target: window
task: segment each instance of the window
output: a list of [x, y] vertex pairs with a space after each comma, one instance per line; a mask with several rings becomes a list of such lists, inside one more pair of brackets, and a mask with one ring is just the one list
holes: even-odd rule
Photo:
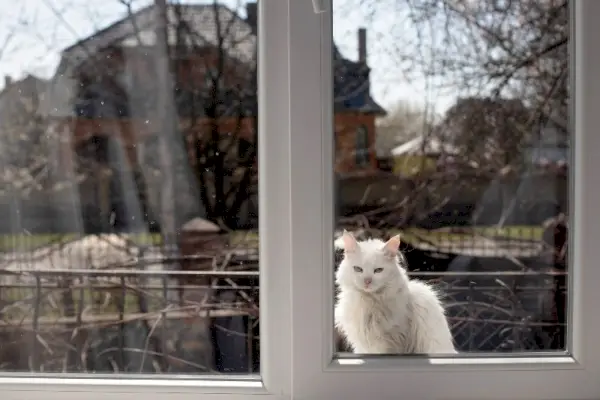
[[237, 150], [238, 156], [238, 158], [243, 159], [245, 159], [252, 150], [253, 150], [254, 146], [250, 141], [244, 138], [240, 138], [238, 142]]
[[356, 131], [356, 165], [360, 167], [364, 167], [369, 165], [370, 161], [369, 133], [367, 129], [364, 125], [360, 125]]
[[[571, 69], [574, 84], [570, 85], [577, 97], [576, 121], [573, 135], [575, 135], [574, 164], [570, 170], [574, 191], [570, 193], [571, 199], [563, 209], [568, 216], [569, 235], [572, 241], [571, 254], [568, 264], [568, 305], [566, 310], [554, 307], [549, 313], [566, 313], [561, 318], [565, 318], [566, 322], [564, 341], [559, 337], [554, 343], [547, 343], [539, 337], [539, 343], [530, 343], [523, 341], [523, 336], [529, 335], [533, 330], [533, 325], [528, 325], [528, 332], [512, 333], [513, 339], [511, 350], [486, 347], [485, 340], [468, 340], [456, 345], [460, 351], [458, 355], [450, 356], [445, 354], [433, 355], [429, 357], [411, 355], [403, 356], [352, 355], [339, 351], [341, 346], [334, 340], [334, 277], [328, 264], [333, 258], [329, 240], [331, 232], [343, 228], [350, 229], [354, 228], [358, 237], [360, 231], [369, 233], [367, 228], [376, 222], [379, 232], [384, 218], [389, 219], [391, 224], [402, 228], [404, 241], [411, 246], [411, 250], [427, 248], [430, 253], [428, 259], [432, 264], [420, 264], [415, 267], [422, 270], [413, 271], [423, 275], [432, 274], [441, 281], [440, 289], [444, 291], [449, 287], [443, 284], [446, 278], [441, 270], [454, 260], [455, 275], [464, 274], [471, 275], [475, 285], [466, 284], [469, 291], [475, 291], [481, 283], [477, 282], [486, 270], [497, 268], [494, 264], [476, 265], [462, 262], [477, 259], [479, 263], [483, 257], [474, 255], [475, 251], [471, 250], [471, 255], [458, 260], [456, 248], [452, 251], [439, 251], [444, 247], [458, 247], [459, 238], [426, 236], [427, 232], [434, 230], [437, 226], [410, 230], [406, 229], [412, 223], [411, 219], [421, 216], [428, 217], [435, 208], [433, 202], [441, 200], [431, 194], [431, 185], [443, 169], [444, 161], [448, 154], [425, 154], [418, 148], [411, 152], [410, 156], [431, 157], [440, 166], [439, 170], [422, 171], [423, 180], [412, 186], [412, 191], [406, 191], [413, 197], [413, 206], [419, 212], [410, 212], [403, 207], [401, 213], [397, 208], [392, 212], [383, 215], [382, 207], [377, 201], [382, 195], [373, 195], [372, 219], [367, 212], [353, 219], [346, 217], [335, 222], [329, 217], [332, 207], [328, 202], [330, 199], [331, 177], [326, 173], [330, 160], [327, 140], [317, 133], [313, 135], [306, 133], [318, 129], [319, 124], [325, 124], [325, 131], [330, 132], [331, 109], [327, 107], [327, 102], [319, 103], [319, 99], [329, 95], [323, 88], [331, 79], [326, 71], [331, 71], [330, 65], [326, 64], [319, 70], [304, 65], [302, 70], [304, 86], [298, 89], [299, 93], [308, 92], [307, 84], [321, 76], [321, 85], [315, 84], [313, 97], [293, 96], [292, 109], [295, 103], [302, 101], [302, 129], [303, 135], [298, 134], [294, 148], [323, 148], [321, 158], [324, 162], [311, 162], [310, 167], [294, 173], [302, 178], [306, 183], [325, 178], [327, 182], [317, 184], [321, 189], [320, 195], [304, 190], [291, 193], [299, 197], [297, 201], [312, 213], [317, 212], [321, 226], [317, 227], [307, 220], [308, 214], [298, 213], [296, 218], [292, 217], [292, 235], [294, 239], [294, 250], [298, 257], [297, 264], [292, 266], [292, 303], [297, 311], [292, 313], [293, 322], [299, 326], [293, 333], [295, 354], [292, 369], [295, 390], [299, 398], [365, 398], [372, 397], [376, 391], [377, 398], [394, 398], [400, 396], [408, 398], [454, 398], [469, 399], [492, 398], [537, 398], [544, 399], [566, 397], [592, 398], [600, 393], [600, 384], [584, 384], [587, 374], [598, 374], [600, 355], [595, 349], [594, 338], [589, 335], [589, 329], [600, 329], [600, 317], [594, 316], [594, 322], [584, 320], [581, 313], [594, 312], [591, 305], [598, 301], [594, 293], [594, 286], [584, 281], [598, 274], [591, 257], [586, 263], [586, 258], [593, 253], [594, 242], [583, 239], [586, 234], [596, 234], [600, 232], [591, 233], [592, 226], [583, 221], [581, 213], [594, 213], [586, 205], [588, 201], [589, 188], [578, 187], [587, 177], [591, 178], [594, 167], [591, 162], [587, 164], [582, 153], [588, 150], [587, 144], [597, 146], [600, 142], [595, 135], [586, 129], [587, 121], [584, 113], [594, 110], [593, 106], [587, 104], [594, 91], [600, 89], [596, 84], [593, 89], [582, 92], [582, 76], [591, 71], [591, 60], [583, 61], [582, 48], [591, 43], [586, 38], [594, 29], [588, 13], [600, 13], [600, 8], [590, 8], [582, 3], [578, 3], [573, 10], [577, 23], [575, 27], [577, 42], [574, 63], [583, 69]], [[512, 173], [508, 167], [493, 179], [488, 178], [481, 193], [468, 194], [477, 200], [471, 202], [470, 216], [467, 227], [447, 226], [451, 223], [444, 224], [442, 232], [461, 232], [460, 237], [477, 230], [477, 221], [486, 218], [497, 225], [487, 223], [487, 226], [506, 226], [510, 224], [516, 225], [513, 221], [503, 222], [504, 219], [517, 219], [521, 203], [528, 201], [527, 197], [541, 196], [558, 197], [565, 191], [564, 187], [559, 187], [560, 180], [554, 172], [537, 179], [537, 186], [532, 186], [534, 172], [528, 166], [516, 165]], [[359, 10], [366, 3], [355, 1], [333, 1], [333, 28], [330, 17], [313, 20], [313, 25], [304, 21], [303, 27], [306, 31], [303, 37], [305, 45], [302, 52], [296, 52], [305, 59], [315, 59], [317, 50], [313, 49], [314, 53], [309, 53], [306, 48], [319, 41], [314, 32], [320, 26], [329, 38], [333, 31], [336, 40], [346, 40], [340, 32], [353, 29], [358, 25], [365, 23], [367, 15], [384, 14], [379, 21], [372, 21], [373, 35], [378, 37], [376, 46], [385, 47], [387, 42], [383, 37], [395, 28], [401, 37], [406, 37], [409, 21], [421, 22], [423, 18], [430, 18], [431, 14], [413, 15], [422, 7], [426, 7], [425, 3], [397, 13], [393, 18], [389, 18], [395, 7], [402, 8], [397, 2], [368, 2], [362, 15]], [[480, 154], [466, 153], [461, 149], [455, 156], [456, 163], [463, 163], [473, 169], [496, 168], [502, 171], [501, 163], [519, 159], [517, 152], [526, 150], [517, 147], [507, 151], [500, 152], [498, 157], [490, 157], [489, 143], [493, 142], [497, 144], [505, 139], [492, 139], [468, 144], [480, 147]], [[459, 187], [464, 179], [472, 189], [475, 179], [483, 179], [478, 174], [453, 175], [446, 178], [446, 190]], [[372, 85], [384, 85], [395, 78], [382, 77], [380, 83], [376, 82], [376, 72], [391, 71], [385, 63], [381, 68], [374, 68], [371, 72]], [[430, 32], [431, 26], [439, 23], [447, 28], [445, 15], [436, 14], [426, 22], [427, 28], [423, 32]], [[321, 41], [316, 47], [320, 47], [322, 60], [329, 60], [331, 52], [331, 41]], [[308, 116], [307, 103], [314, 107], [314, 112], [324, 114], [323, 120], [307, 124]], [[511, 122], [517, 126], [521, 123], [516, 110], [510, 117], [514, 121], [508, 121], [509, 117], [492, 119], [507, 125]], [[478, 14], [490, 9], [478, 3], [460, 8]], [[408, 40], [401, 46], [386, 46], [379, 54], [389, 51], [402, 51], [414, 41]], [[312, 282], [319, 282], [320, 296], [315, 296], [314, 292], [302, 291]], [[415, 73], [436, 71], [435, 67], [417, 71], [419, 55], [415, 53], [411, 68], [415, 68]], [[582, 385], [579, 389], [566, 389], [563, 383], [554, 382], [560, 377], [570, 380], [573, 386]], [[491, 197], [501, 198], [503, 203], [480, 209]], [[302, 13], [300, 4], [289, 11], [292, 16], [309, 18]], [[436, 38], [434, 44], [439, 43], [443, 48], [454, 41]], [[553, 242], [558, 242], [561, 229], [556, 229], [550, 237]], [[529, 239], [511, 237], [505, 241], [524, 243]], [[398, 60], [406, 60], [401, 52], [388, 57]], [[542, 306], [530, 304], [524, 307], [529, 310], [540, 310]], [[436, 224], [438, 217], [430, 218], [418, 222]], [[527, 2], [530, 6], [534, 3], [541, 7], [549, 6], [548, 2]], [[530, 274], [541, 273], [531, 265], [526, 267]], [[445, 11], [444, 7], [424, 10], [431, 13]], [[418, 245], [414, 237], [419, 237], [430, 245]], [[532, 283], [537, 286], [543, 283], [543, 279], [534, 277]], [[510, 179], [515, 186], [511, 191], [504, 183]], [[435, 63], [445, 61], [427, 57], [427, 62]], [[409, 261], [415, 251], [406, 251], [405, 256]], [[482, 332], [482, 328], [472, 324], [469, 329]], [[467, 320], [477, 314], [473, 313], [466, 318], [459, 314], [454, 316]], [[458, 34], [472, 35], [472, 31], [465, 29]], [[515, 132], [504, 132], [498, 129], [498, 134], [515, 135]], [[558, 27], [559, 23], [556, 19], [555, 35], [563, 28]], [[478, 103], [488, 109], [489, 104], [486, 100]], [[466, 54], [466, 48], [460, 48], [459, 56]], [[375, 190], [374, 177], [370, 183], [371, 190]], [[499, 215], [493, 215], [493, 208], [499, 208]], [[445, 53], [442, 48], [441, 56], [451, 56], [453, 53]], [[470, 297], [465, 302], [481, 302]], [[555, 258], [554, 251], [549, 251], [548, 257]], [[487, 331], [484, 336], [494, 336], [494, 332]], [[457, 45], [464, 46], [465, 42], [457, 39]], [[463, 75], [459, 75], [455, 82], [462, 82]], [[503, 240], [496, 237], [492, 240], [497, 244]], [[436, 76], [431, 79], [434, 84], [441, 77]], [[297, 38], [292, 34], [291, 39], [292, 45]], [[447, 211], [440, 208], [439, 212], [442, 216]], [[542, 190], [540, 185], [545, 183], [548, 188]], [[295, 59], [291, 52], [291, 62], [300, 61]], [[436, 52], [430, 53], [434, 57], [440, 49], [435, 48]], [[386, 20], [392, 21], [391, 25], [384, 25]], [[508, 106], [517, 108], [518, 104], [512, 103]], [[470, 126], [471, 131], [482, 126]], [[486, 315], [474, 318], [490, 319]], [[523, 294], [514, 294], [524, 300]], [[501, 324], [500, 318], [495, 317], [496, 322]], [[540, 242], [540, 237], [530, 240]], [[598, 51], [589, 49], [587, 54]], [[307, 71], [314, 71], [310, 78]], [[431, 50], [428, 44], [422, 48]], [[478, 236], [490, 236], [489, 232]], [[382, 59], [377, 59], [377, 63], [383, 63]], [[459, 67], [453, 74], [461, 72]], [[560, 224], [560, 218], [557, 218], [556, 224]], [[438, 269], [422, 271], [433, 267]], [[520, 315], [527, 318], [527, 312]], [[429, 98], [425, 92], [423, 99]], [[586, 243], [578, 243], [582, 238]], [[590, 245], [586, 251], [582, 247]], [[308, 369], [307, 365], [312, 365], [313, 369]], [[555, 52], [554, 57], [561, 58]], [[551, 107], [560, 107], [559, 103]], [[524, 230], [522, 226], [515, 230]], [[456, 123], [462, 119], [457, 117]], [[429, 142], [433, 139], [425, 137]], [[559, 271], [552, 269], [557, 275]], [[551, 264], [559, 261], [554, 259]], [[468, 128], [464, 127], [458, 133]], [[478, 239], [468, 239], [474, 242]], [[579, 14], [585, 11], [586, 15]], [[327, 168], [321, 169], [324, 164]], [[371, 65], [375, 66], [375, 60]]]
[[205, 77], [205, 83], [207, 87], [211, 88], [218, 85], [218, 84], [222, 84], [223, 78], [219, 72], [216, 68], [212, 67], [208, 67], [206, 68]]
[[[55, 290], [58, 294], [42, 307], [18, 308], [27, 324], [26, 345], [14, 346], [11, 341], [2, 341], [1, 353], [12, 354], [21, 364], [0, 374], [0, 391], [10, 399], [105, 399], [109, 394], [118, 399], [330, 399], [378, 398], [543, 399], [597, 399], [600, 395], [600, 351], [596, 341], [600, 334], [599, 294], [600, 270], [594, 266], [600, 255], [598, 247], [600, 190], [594, 183], [599, 167], [595, 154], [600, 147], [600, 136], [594, 134], [600, 120], [596, 107], [600, 97], [600, 83], [593, 79], [600, 65], [596, 38], [600, 3], [589, 1], [572, 2], [576, 43], [570, 70], [575, 100], [573, 151], [569, 199], [570, 256], [568, 264], [567, 322], [564, 351], [464, 352], [455, 356], [380, 356], [339, 354], [334, 343], [334, 232], [349, 221], [336, 220], [334, 213], [333, 130], [332, 39], [339, 9], [329, 1], [287, 0], [261, 0], [259, 7], [259, 118], [260, 278], [260, 372], [240, 374], [209, 370], [198, 373], [197, 364], [210, 361], [198, 343], [188, 340], [205, 327], [191, 322], [176, 335], [154, 336], [149, 332], [167, 332], [176, 316], [190, 306], [198, 318], [198, 305], [188, 298], [180, 304], [174, 294], [181, 286], [196, 290], [207, 287], [207, 279], [197, 268], [203, 257], [180, 259], [182, 269], [189, 268], [189, 274], [158, 269], [139, 271], [140, 260], [156, 260], [156, 256], [113, 252], [112, 260], [136, 267], [116, 274], [114, 269], [96, 272], [98, 279], [92, 280], [101, 296], [78, 295], [89, 286], [77, 282], [91, 271], [54, 271], [63, 279], [36, 280], [31, 267], [18, 290]], [[211, 198], [205, 210], [187, 210], [173, 202], [174, 197], [199, 198], [201, 191], [173, 192], [168, 171], [180, 142], [168, 144], [172, 136], [164, 135], [157, 146], [173, 150], [158, 154], [163, 174], [162, 211], [186, 223], [161, 222], [161, 230], [168, 232], [181, 225], [181, 235], [194, 231], [197, 242], [219, 246], [218, 227], [225, 203]], [[239, 271], [229, 274], [214, 272], [208, 286], [217, 290], [233, 281], [237, 287], [211, 299], [246, 313], [245, 320], [226, 315], [204, 344], [224, 344], [238, 334], [228, 334], [221, 342], [216, 331], [229, 333], [256, 314], [253, 285], [256, 275]], [[90, 357], [81, 359], [77, 342], [67, 346], [82, 330], [48, 331], [48, 326], [60, 318], [72, 325], [79, 323], [77, 311], [81, 301], [89, 301], [87, 312], [99, 309], [106, 301], [117, 319], [90, 321], [87, 313], [81, 317], [97, 329], [108, 325], [107, 335], [94, 335], [88, 346]], [[491, 180], [479, 198], [500, 197], [491, 194], [519, 192], [498, 188], [501, 179]], [[99, 362], [106, 368], [99, 374], [80, 367], [87, 362]], [[174, 346], [185, 358], [159, 352], [156, 346]], [[457, 164], [481, 165], [486, 155], [482, 151], [481, 159], [455, 160]], [[163, 362], [194, 370], [170, 374]], [[231, 258], [240, 253], [239, 238], [229, 243]], [[530, 182], [524, 166], [517, 172], [515, 182]], [[12, 257], [17, 257], [15, 234], [7, 235]], [[410, 187], [415, 192], [428, 193], [428, 180]], [[170, 116], [162, 112], [147, 124], [163, 124]], [[101, 237], [121, 249], [128, 247], [119, 238]], [[133, 329], [123, 336], [124, 320], [118, 316], [131, 318]], [[247, 354], [254, 342], [248, 341], [234, 349]], [[1, 328], [7, 328], [11, 315], [5, 306]], [[141, 288], [160, 292], [160, 296], [141, 296]], [[46, 310], [64, 303], [72, 305], [52, 314]], [[407, 214], [386, 215], [400, 225]], [[191, 220], [202, 212], [213, 222]], [[239, 33], [239, 39], [247, 36], [242, 26], [228, 31]], [[204, 155], [216, 163], [220, 156], [213, 151]], [[20, 356], [31, 349], [41, 349], [34, 357]], [[58, 345], [64, 349], [53, 363], [46, 361], [57, 354]], [[512, 199], [508, 196], [500, 211], [508, 210]], [[443, 157], [427, 154], [443, 167]], [[47, 313], [38, 325], [33, 314]], [[7, 257], [16, 271], [24, 266]], [[414, 204], [435, 204], [434, 197]], [[135, 287], [131, 298], [120, 294]], [[66, 256], [56, 255], [52, 260], [64, 262]], [[462, 176], [447, 183], [458, 186]], [[104, 340], [107, 348], [101, 349], [95, 344]], [[62, 246], [75, 250], [72, 240]], [[489, 239], [489, 230], [477, 235]], [[502, 152], [503, 161], [509, 159], [509, 152]], [[131, 370], [113, 369], [127, 364]], [[443, 262], [445, 254], [433, 251]], [[16, 303], [9, 295], [1, 300]], [[30, 240], [41, 241], [47, 237], [37, 236]], [[359, 25], [348, 17], [348, 25]]]
[[[260, 336], [277, 337], [262, 325], [259, 313], [260, 287], [290, 293], [280, 282], [290, 280], [272, 273], [273, 283], [258, 284], [266, 270], [259, 266], [257, 207], [265, 207], [259, 196], [257, 149], [247, 140], [238, 155], [238, 138], [256, 138], [256, 113], [250, 116], [239, 103], [258, 109], [255, 18], [243, 19], [246, 4], [175, 4], [157, 1], [135, 10], [117, 2], [91, 25], [89, 9], [75, 6], [66, 13], [41, 6], [26, 10], [19, 16], [31, 22], [41, 15], [50, 25], [36, 27], [35, 38], [54, 37], [53, 46], [30, 46], [29, 35], [16, 35], [21, 44], [14, 60], [0, 59], [0, 67], [14, 72], [15, 76], [27, 76], [22, 66], [56, 58], [58, 65], [38, 65], [41, 71], [52, 71], [47, 76], [16, 81], [0, 95], [1, 111], [35, 82], [41, 100], [29, 119], [15, 120], [14, 126], [4, 126], [1, 133], [29, 131], [32, 119], [44, 137], [52, 130], [63, 133], [59, 139], [41, 142], [21, 165], [16, 165], [12, 155], [25, 155], [23, 146], [10, 146], [10, 157], [0, 155], [3, 172], [0, 199], [0, 255], [2, 266], [0, 273], [0, 391], [19, 397], [67, 398], [76, 392], [90, 399], [113, 392], [130, 397], [230, 397], [283, 392], [286, 360], [278, 366], [268, 361], [264, 354], [284, 354], [289, 347], [260, 341]], [[204, 75], [193, 76], [176, 50], [185, 46], [175, 34], [181, 27], [204, 43], [192, 56], [202, 65], [238, 63], [245, 73], [232, 89], [206, 88]], [[124, 70], [136, 77], [137, 95], [117, 96], [129, 110], [125, 115], [110, 113], [108, 101], [93, 94], [114, 93], [112, 78]], [[39, 178], [57, 152], [68, 155], [54, 182]], [[178, 102], [178, 83], [185, 77], [187, 86], [203, 91], [196, 94], [207, 102]], [[277, 175], [265, 190], [276, 193], [288, 181], [282, 168], [271, 168]], [[286, 148], [282, 137], [265, 143], [265, 153], [279, 156]], [[282, 295], [280, 316], [273, 308], [273, 321], [286, 322], [288, 308]], [[265, 390], [259, 376], [263, 362], [276, 372], [272, 377], [262, 374], [270, 390]], [[261, 228], [280, 229], [279, 224], [262, 215]], [[234, 151], [222, 151], [225, 137]], [[1, 25], [0, 31], [11, 35], [9, 25]], [[90, 105], [81, 103], [81, 96], [91, 99]], [[281, 264], [276, 255], [267, 264]], [[272, 126], [264, 132], [283, 130]], [[263, 248], [261, 259], [269, 259]], [[24, 379], [24, 373], [38, 383]]]

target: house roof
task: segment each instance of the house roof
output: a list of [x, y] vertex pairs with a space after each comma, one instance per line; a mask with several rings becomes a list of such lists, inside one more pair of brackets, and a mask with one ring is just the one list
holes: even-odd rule
[[[222, 48], [227, 52], [228, 56], [238, 59], [243, 62], [253, 62], [256, 39], [250, 26], [232, 10], [223, 5], [203, 4], [170, 4], [167, 9], [167, 37], [169, 45], [183, 45], [177, 42], [178, 36], [185, 39], [187, 44], [219, 46], [218, 40], [223, 40]], [[150, 5], [128, 16], [63, 50], [60, 64], [57, 70], [57, 74], [63, 73], [69, 68], [74, 68], [91, 55], [111, 46], [127, 47], [146, 46], [154, 46], [156, 39], [155, 32], [157, 16], [157, 10], [155, 5]], [[184, 23], [180, 26], [190, 27], [187, 35], [177, 35], [175, 27], [179, 22]]]
[[398, 156], [411, 155], [437, 155], [445, 153], [446, 154], [456, 154], [457, 149], [450, 145], [442, 143], [442, 141], [434, 137], [428, 137], [424, 135], [415, 138], [403, 144], [398, 146], [391, 150], [392, 155], [396, 157]]
[[351, 110], [366, 113], [371, 113], [382, 116], [387, 113], [372, 97], [370, 93], [370, 81], [369, 79], [370, 69], [366, 63], [360, 62], [354, 62], [343, 57], [334, 44], [333, 58], [334, 74], [334, 111]]
[[[183, 37], [186, 45], [207, 46], [219, 46], [219, 39], [223, 40], [222, 46], [227, 56], [253, 66], [256, 61], [256, 28], [234, 11], [223, 5], [203, 4], [169, 4], [167, 12], [168, 27], [167, 34], [169, 45], [183, 45], [176, 40]], [[104, 49], [115, 46], [127, 50], [140, 46], [153, 46], [156, 39], [155, 34], [156, 6], [150, 5], [78, 42], [64, 50], [50, 90], [53, 98], [52, 107], [47, 111], [58, 116], [74, 115], [73, 105], [77, 82], [71, 79], [71, 72], [87, 59]], [[385, 115], [385, 110], [371, 97], [369, 79], [370, 68], [363, 62], [354, 62], [343, 57], [334, 46], [334, 111], [350, 111], [380, 115]], [[187, 35], [178, 35], [175, 29], [174, 21], [184, 21], [183, 27], [187, 29]], [[181, 89], [177, 97], [186, 98], [192, 95]], [[255, 112], [256, 106], [246, 104], [242, 106], [250, 112]], [[231, 98], [230, 94], [224, 94], [224, 99]], [[177, 102], [185, 105], [190, 102]], [[236, 107], [226, 107], [231, 110]], [[185, 110], [179, 110], [185, 115]]]
[[181, 231], [188, 232], [194, 232], [213, 233], [220, 232], [220, 227], [212, 222], [202, 218], [197, 217], [188, 221], [181, 227]]

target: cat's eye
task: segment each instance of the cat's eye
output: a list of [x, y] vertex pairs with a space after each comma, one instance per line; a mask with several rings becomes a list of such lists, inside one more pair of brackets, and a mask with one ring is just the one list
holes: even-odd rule
[[355, 266], [353, 267], [355, 272], [363, 272], [363, 269], [362, 268], [358, 266]]
[[375, 268], [374, 271], [374, 273], [381, 273], [383, 270], [383, 268]]

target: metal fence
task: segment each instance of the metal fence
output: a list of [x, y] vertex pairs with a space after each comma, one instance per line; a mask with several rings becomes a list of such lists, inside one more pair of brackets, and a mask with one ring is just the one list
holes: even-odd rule
[[567, 273], [563, 271], [498, 271], [494, 272], [447, 272], [441, 273], [415, 272], [410, 274], [415, 279], [426, 279], [439, 288], [442, 295], [457, 349], [462, 352], [519, 352], [565, 350], [566, 320]]
[[[459, 352], [541, 352], [565, 350], [566, 320], [567, 274], [563, 271], [452, 272], [409, 272], [410, 278], [428, 281], [442, 297], [456, 347]], [[351, 351], [348, 346], [338, 334], [336, 340], [337, 350], [343, 352]]]
[[[0, 251], [0, 370], [57, 372], [200, 373], [214, 372], [243, 373], [259, 371], [259, 263], [256, 249], [229, 248], [212, 255], [180, 256], [163, 247], [130, 245], [110, 235], [103, 238], [76, 239], [23, 251]], [[457, 348], [461, 352], [519, 352], [561, 350], [565, 348], [566, 326], [567, 271], [557, 267], [556, 249], [544, 242], [540, 231], [530, 239], [520, 238], [515, 230], [499, 232], [505, 236], [499, 238], [496, 231], [482, 231], [474, 234], [459, 230], [431, 233], [414, 230], [405, 234], [405, 256], [411, 278], [429, 280], [442, 294]], [[337, 349], [344, 352], [347, 348], [339, 340]], [[369, 236], [386, 237], [380, 232], [370, 232]], [[336, 262], [341, 254], [336, 250]]]
[[[18, 274], [22, 279], [0, 287], [0, 332], [2, 344], [0, 351], [0, 365], [3, 370], [58, 372], [201, 373], [210, 372], [257, 372], [259, 368], [259, 334], [258, 271], [197, 271], [53, 270], [49, 271], [30, 271]], [[457, 347], [461, 351], [498, 351], [511, 352], [559, 350], [564, 348], [566, 322], [560, 320], [553, 305], [557, 296], [565, 296], [565, 287], [557, 287], [554, 280], [565, 276], [560, 274], [509, 273], [412, 273], [414, 279], [429, 279], [442, 293]], [[185, 301], [171, 300], [169, 294], [183, 289], [187, 294]], [[210, 285], [193, 283], [189, 280], [211, 279]]]
[[[0, 332], [2, 345], [0, 349], [0, 367], [4, 370], [58, 372], [128, 372], [153, 373], [245, 372], [258, 370], [258, 271], [155, 271], [133, 270], [34, 270], [24, 272], [2, 271], [0, 275], [7, 275], [14, 279], [0, 287]], [[183, 289], [185, 295], [175, 300]], [[198, 285], [197, 280], [210, 282]]]

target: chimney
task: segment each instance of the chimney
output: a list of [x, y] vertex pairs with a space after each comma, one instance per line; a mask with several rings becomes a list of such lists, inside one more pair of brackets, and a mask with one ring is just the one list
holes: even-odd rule
[[366, 33], [366, 29], [364, 28], [359, 28], [358, 31], [358, 61], [366, 64], [367, 60], [367, 50]]
[[246, 3], [246, 21], [250, 26], [252, 30], [256, 33], [257, 29], [257, 3], [254, 1]]
[[12, 80], [11, 76], [7, 75], [6, 74], [4, 79], [5, 81], [5, 88], [9, 86], [12, 82]]

